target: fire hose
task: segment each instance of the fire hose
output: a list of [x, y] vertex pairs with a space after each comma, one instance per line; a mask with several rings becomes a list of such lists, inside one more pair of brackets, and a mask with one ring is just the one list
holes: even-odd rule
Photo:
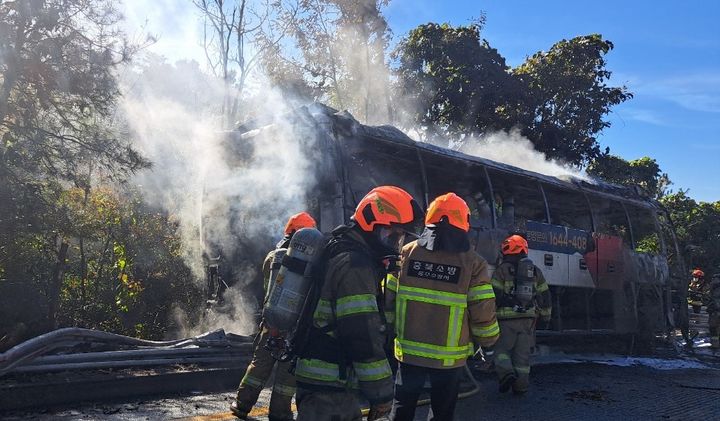
[[[0, 377], [14, 371], [37, 372], [73, 369], [93, 369], [115, 367], [130, 367], [166, 363], [199, 362], [203, 358], [214, 361], [228, 353], [238, 356], [251, 350], [252, 344], [250, 337], [227, 334], [221, 329], [194, 337], [167, 341], [150, 341], [91, 329], [73, 328], [63, 328], [39, 336], [26, 341], [0, 354]], [[75, 353], [43, 356], [54, 352], [72, 350], [78, 347], [90, 348], [96, 344], [103, 352]]]

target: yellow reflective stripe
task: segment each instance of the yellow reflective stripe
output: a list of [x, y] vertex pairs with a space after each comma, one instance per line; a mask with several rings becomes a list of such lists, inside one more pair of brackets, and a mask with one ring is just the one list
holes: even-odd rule
[[496, 353], [495, 360], [498, 361], [509, 361], [510, 359], [510, 358], [509, 354], [505, 353], [498, 353], [497, 355]]
[[[472, 353], [472, 346], [458, 347], [464, 319], [464, 312], [467, 305], [468, 296], [465, 294], [448, 292], [422, 288], [399, 285], [398, 290], [397, 303], [400, 312], [396, 315], [397, 322], [398, 338], [401, 342], [396, 344], [396, 354], [400, 359], [404, 353], [430, 358], [443, 360], [443, 365], [454, 365], [457, 359], [464, 358]], [[404, 326], [406, 317], [407, 301], [416, 301], [449, 307], [449, 313], [447, 329], [446, 346], [440, 346], [404, 340]]]
[[399, 283], [398, 278], [393, 274], [388, 274], [386, 277], [384, 286], [389, 290], [396, 292], [398, 291], [398, 287]]
[[339, 381], [339, 366], [336, 364], [326, 362], [321, 360], [313, 359], [299, 359], [295, 371], [296, 376], [323, 381]]
[[535, 307], [528, 309], [524, 312], [518, 312], [514, 310], [510, 307], [499, 307], [496, 311], [496, 317], [500, 319], [507, 318], [522, 318], [535, 317]]
[[476, 286], [469, 289], [468, 294], [468, 301], [471, 302], [486, 299], [496, 298], [493, 290], [493, 286], [489, 284], [484, 284], [482, 285]]
[[497, 289], [501, 290], [505, 292], [505, 286], [504, 282], [495, 278], [492, 278], [491, 281], [492, 286]]
[[250, 375], [246, 373], [244, 377], [242, 378], [241, 383], [243, 385], [248, 385], [252, 387], [262, 389], [264, 386], [264, 381], [260, 379]]
[[451, 313], [449, 318], [448, 329], [448, 334], [446, 346], [453, 347], [458, 345], [462, 326], [463, 322], [463, 319], [465, 308], [455, 306], [451, 308]]
[[273, 393], [277, 393], [284, 396], [292, 397], [295, 393], [297, 389], [293, 386], [284, 385], [276, 383], [273, 387]]
[[540, 308], [539, 311], [538, 311], [541, 316], [550, 316], [552, 311], [552, 309], [550, 308]]
[[537, 292], [540, 293], [548, 290], [549, 288], [546, 282], [543, 282], [537, 286]]
[[413, 355], [431, 359], [443, 360], [452, 359], [456, 360], [465, 358], [473, 353], [473, 349], [471, 343], [464, 346], [451, 347], [447, 347], [430, 344], [411, 341], [405, 339], [395, 338], [395, 355], [401, 362], [404, 354]]
[[393, 375], [387, 359], [383, 359], [377, 361], [368, 363], [358, 362], [353, 362], [353, 367], [359, 381], [364, 381], [366, 382], [380, 380], [385, 378], [389, 378]]
[[499, 325], [497, 321], [496, 321], [491, 324], [487, 326], [481, 327], [477, 327], [475, 326], [471, 327], [472, 334], [477, 337], [484, 338], [495, 336], [499, 334], [500, 330]]
[[398, 289], [398, 295], [406, 299], [448, 306], [456, 306], [467, 307], [467, 295], [465, 294], [453, 293], [422, 288], [404, 286], [400, 285]]
[[[448, 334], [446, 344], [447, 347], [457, 347], [460, 339], [461, 330], [464, 318], [463, 318], [465, 309], [458, 306], [453, 306], [450, 310], [450, 315], [448, 323]], [[444, 366], [449, 366], [455, 363], [455, 359], [444, 359]]]
[[329, 301], [324, 299], [320, 299], [315, 310], [314, 314], [314, 318], [317, 319], [329, 320], [332, 316], [332, 310], [331, 305]]
[[407, 312], [407, 300], [401, 299], [401, 297], [396, 301], [396, 306], [399, 307], [398, 311], [396, 314], [396, 328], [398, 337], [404, 337], [405, 320]]
[[329, 325], [332, 318], [332, 310], [331, 305], [329, 301], [324, 299], [320, 299], [315, 310], [313, 314], [313, 321], [316, 326], [321, 328]]
[[522, 374], [529, 374], [530, 372], [530, 366], [515, 366], [513, 367], [516, 372]]
[[367, 313], [378, 313], [377, 300], [374, 294], [359, 294], [357, 295], [353, 295], [347, 296], [337, 299], [336, 306], [336, 312], [337, 318], [345, 317], [356, 314]]

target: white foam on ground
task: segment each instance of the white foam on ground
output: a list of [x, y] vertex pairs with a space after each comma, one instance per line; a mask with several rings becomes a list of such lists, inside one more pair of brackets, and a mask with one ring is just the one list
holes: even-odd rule
[[624, 367], [639, 366], [644, 366], [659, 370], [696, 369], [715, 369], [696, 360], [684, 359], [665, 359], [641, 357], [630, 357], [599, 355], [564, 355], [557, 357], [539, 357], [534, 360], [534, 365], [566, 363], [592, 363]]
[[691, 360], [673, 359], [670, 360], [666, 359], [631, 357], [621, 357], [605, 360], [596, 361], [596, 363], [619, 366], [635, 366], [639, 365], [661, 370], [692, 369], [709, 369], [710, 367], [700, 362]]

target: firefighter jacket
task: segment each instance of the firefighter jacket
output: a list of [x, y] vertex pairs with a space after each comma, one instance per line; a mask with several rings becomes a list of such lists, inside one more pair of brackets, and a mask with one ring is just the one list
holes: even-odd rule
[[298, 384], [307, 389], [317, 390], [359, 388], [364, 397], [372, 404], [390, 401], [393, 396], [392, 372], [383, 348], [385, 338], [378, 303], [380, 282], [385, 275], [385, 269], [378, 258], [374, 257], [360, 233], [351, 228], [341, 227], [339, 235], [355, 244], [350, 250], [341, 252], [330, 258], [325, 269], [324, 283], [320, 295], [320, 299], [313, 315], [312, 335], [307, 349], [298, 360], [295, 373]]
[[397, 359], [408, 364], [431, 368], [454, 368], [464, 365], [468, 356], [474, 354], [473, 343], [479, 346], [492, 346], [497, 340], [500, 332], [495, 313], [495, 298], [490, 281], [487, 262], [473, 250], [461, 252], [431, 251], [413, 241], [404, 247], [401, 254], [401, 267], [398, 279], [390, 276], [386, 281], [386, 296], [387, 308], [395, 310], [394, 317], [396, 336], [394, 343], [394, 352]]
[[501, 320], [505, 319], [526, 318], [534, 318], [539, 315], [545, 321], [549, 320], [551, 315], [551, 298], [549, 288], [541, 271], [536, 265], [535, 268], [535, 280], [534, 291], [535, 295], [532, 305], [528, 308], [522, 308], [518, 303], [512, 294], [515, 287], [515, 279], [516, 265], [509, 262], [502, 262], [496, 269], [492, 278], [492, 285], [495, 292], [497, 303], [497, 318]]
[[[265, 302], [268, 298], [269, 292], [269, 287], [270, 273], [273, 268], [272, 264], [273, 264], [274, 257], [278, 250], [279, 249], [288, 249], [291, 238], [290, 236], [285, 236], [276, 246], [276, 248], [270, 251], [266, 256], [263, 262], [262, 268], [263, 284], [264, 291], [265, 297]], [[273, 269], [279, 269], [281, 262], [276, 262], [276, 266], [278, 266]]]
[[266, 302], [269, 294], [269, 283], [270, 273], [272, 265], [273, 260], [276, 253], [277, 249], [276, 249], [269, 252], [265, 258], [263, 262], [262, 268], [263, 282], [263, 289]]

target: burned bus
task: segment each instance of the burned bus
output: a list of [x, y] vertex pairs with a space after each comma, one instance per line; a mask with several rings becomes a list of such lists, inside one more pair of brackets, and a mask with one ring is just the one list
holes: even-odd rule
[[[674, 293], [683, 294], [685, 279], [673, 228], [666, 211], [637, 188], [629, 188], [578, 178], [556, 178], [426, 143], [414, 141], [396, 128], [388, 126], [371, 127], [361, 124], [349, 115], [318, 104], [296, 110], [282, 120], [283, 131], [290, 125], [314, 170], [314, 179], [305, 196], [306, 209], [315, 216], [321, 230], [326, 232], [348, 220], [360, 198], [375, 186], [387, 184], [400, 186], [409, 192], [426, 208], [434, 197], [452, 191], [464, 198], [471, 210], [471, 241], [476, 250], [492, 265], [499, 261], [501, 241], [513, 232], [523, 233], [530, 244], [529, 256], [542, 270], [550, 286], [554, 302], [550, 331], [567, 333], [576, 332], [650, 334], [669, 330], [686, 309], [674, 311], [673, 302], [682, 302]], [[226, 137], [227, 153], [237, 155], [237, 165], [241, 166], [255, 153], [254, 146], [263, 136], [277, 136], [278, 119], [259, 120], [240, 126]], [[257, 262], [273, 243], [268, 238], [260, 251], [253, 252]], [[232, 265], [233, 256], [226, 256], [224, 265]], [[299, 209], [287, 209], [288, 216]]]

